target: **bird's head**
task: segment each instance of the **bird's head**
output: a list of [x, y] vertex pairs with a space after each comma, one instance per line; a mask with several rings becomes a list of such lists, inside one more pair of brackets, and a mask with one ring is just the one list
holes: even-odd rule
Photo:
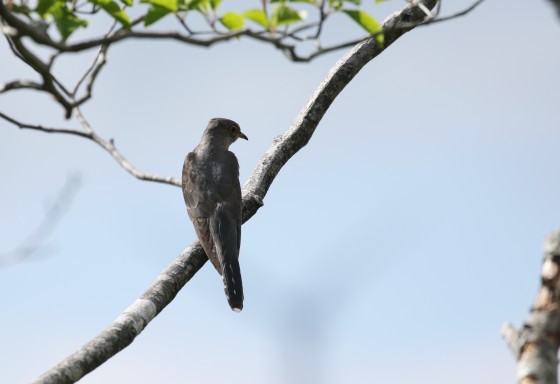
[[235, 122], [231, 120], [223, 118], [214, 118], [210, 120], [203, 137], [209, 142], [225, 146], [226, 149], [239, 138], [248, 140], [247, 136], [242, 132], [239, 125]]

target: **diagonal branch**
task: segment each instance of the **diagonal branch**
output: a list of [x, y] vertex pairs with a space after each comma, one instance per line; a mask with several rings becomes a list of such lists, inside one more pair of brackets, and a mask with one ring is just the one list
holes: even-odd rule
[[10, 47], [17, 57], [27, 64], [41, 76], [43, 81], [41, 88], [46, 92], [50, 93], [55, 99], [64, 109], [66, 113], [66, 117], [69, 118], [72, 111], [72, 106], [69, 101], [65, 98], [57, 88], [57, 86], [62, 87], [63, 91], [64, 89], [61, 84], [53, 75], [50, 70], [51, 70], [50, 66], [42, 61], [35, 55], [24, 45], [19, 36], [6, 36], [9, 43]]
[[[103, 45], [100, 49], [93, 62], [90, 68], [85, 72], [83, 76], [78, 82], [75, 86], [72, 96], [74, 100], [73, 105], [77, 108], [88, 100], [93, 96], [93, 86], [97, 77], [107, 62], [106, 57], [107, 51], [109, 47], [108, 45]], [[77, 93], [80, 87], [87, 79], [85, 94], [81, 98], [77, 99], [76, 98]]]
[[519, 384], [557, 384], [558, 352], [560, 345], [560, 232], [556, 232], [549, 235], [545, 242], [545, 251], [541, 274], [541, 286], [531, 310], [530, 316], [521, 329], [517, 329], [508, 323], [504, 325], [502, 332], [504, 338], [517, 359], [517, 378]]
[[[169, 304], [181, 289], [205, 263], [207, 259], [199, 244], [196, 242], [191, 245], [166, 269], [161, 273], [149, 289], [117, 318], [114, 323], [74, 353], [38, 378], [32, 383], [73, 383], [102, 364], [130, 344], [138, 336], [151, 320]], [[380, 47], [373, 37], [357, 45], [334, 66], [309, 100], [286, 133], [276, 139], [268, 151], [263, 155], [243, 189], [244, 195], [243, 221], [249, 220], [262, 205], [262, 201], [274, 179], [290, 158], [307, 144], [328, 108], [342, 90], [364, 66], [405, 33], [408, 29], [393, 30], [386, 34], [384, 48]], [[383, 25], [391, 26], [396, 23], [421, 21], [425, 14], [416, 7], [407, 7], [393, 14]], [[431, 9], [436, 5], [437, 0], [424, 0], [423, 4]]]
[[[74, 89], [71, 95], [74, 104], [77, 108], [92, 97], [92, 93], [93, 85], [97, 77], [107, 62], [106, 57], [109, 45], [101, 45], [92, 63], [75, 85]], [[81, 86], [87, 79], [85, 94], [76, 102], [77, 94]], [[105, 35], [105, 37], [110, 35], [116, 26], [116, 20]]]

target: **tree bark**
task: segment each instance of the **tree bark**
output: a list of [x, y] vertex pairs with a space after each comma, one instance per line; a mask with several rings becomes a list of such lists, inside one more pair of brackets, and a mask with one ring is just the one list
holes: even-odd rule
[[527, 320], [521, 329], [516, 329], [510, 324], [505, 324], [501, 333], [517, 359], [517, 379], [519, 384], [557, 384], [558, 351], [560, 344], [560, 232], [555, 232], [548, 236], [545, 242], [545, 251], [541, 274], [541, 286]]

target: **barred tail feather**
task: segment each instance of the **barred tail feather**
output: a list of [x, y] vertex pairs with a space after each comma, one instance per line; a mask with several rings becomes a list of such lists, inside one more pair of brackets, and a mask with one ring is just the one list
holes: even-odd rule
[[242, 281], [239, 263], [235, 260], [230, 262], [224, 262], [223, 273], [224, 290], [229, 304], [232, 310], [236, 312], [240, 312], [243, 307], [243, 290]]

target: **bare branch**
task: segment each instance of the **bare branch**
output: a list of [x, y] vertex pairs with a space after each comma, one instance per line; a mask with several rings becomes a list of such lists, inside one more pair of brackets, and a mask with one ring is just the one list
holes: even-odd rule
[[[73, 383], [102, 364], [132, 342], [155, 316], [170, 303], [179, 291], [204, 264], [207, 259], [199, 244], [195, 242], [184, 251], [156, 280], [141, 298], [134, 303], [110, 326], [77, 351], [37, 379], [32, 383]], [[277, 175], [290, 158], [307, 144], [326, 111], [338, 95], [362, 68], [408, 30], [403, 29], [387, 34], [384, 47], [380, 47], [373, 37], [357, 45], [334, 66], [326, 78], [320, 85], [285, 134], [275, 139], [271, 147], [262, 157], [244, 188], [243, 220], [247, 221], [258, 211], [270, 186]], [[400, 22], [421, 20], [424, 14], [416, 8], [407, 7], [393, 15], [383, 24], [389, 26]], [[431, 9], [436, 5], [437, 0], [425, 0], [424, 4]]]
[[[92, 93], [92, 87], [96, 77], [97, 77], [103, 67], [106, 63], [106, 55], [109, 45], [102, 45], [99, 50], [92, 63], [81, 78], [77, 82], [71, 95], [75, 102], [77, 93], [81, 85], [89, 75], [88, 85], [86, 90], [86, 94], [78, 105], [82, 104], [84, 102], [91, 97]], [[112, 32], [115, 27], [117, 22], [115, 21], [110, 28], [104, 37], [108, 37]]]
[[446, 16], [437, 18], [422, 24], [431, 24], [439, 22], [448, 21], [456, 18], [461, 17], [466, 15], [472, 11], [481, 4], [485, 0], [477, 0], [476, 2], [462, 11]]
[[40, 84], [32, 81], [26, 80], [19, 80], [15, 81], [12, 81], [4, 84], [0, 84], [0, 93], [2, 93], [17, 89], [31, 89], [40, 91], [44, 91], [43, 86]]
[[[424, 26], [432, 24], [451, 20], [460, 17], [464, 16], [471, 12], [481, 4], [485, 0], [476, 0], [475, 2], [463, 10], [447, 16], [442, 17], [438, 17], [440, 13], [441, 7], [441, 2], [439, 2], [435, 13], [430, 11], [427, 12], [423, 9], [426, 15], [425, 19], [419, 23], [410, 22], [401, 24], [395, 27], [402, 28], [407, 28], [419, 26]], [[416, 4], [420, 0], [416, 0], [411, 3]]]
[[83, 131], [61, 128], [45, 127], [41, 125], [35, 125], [23, 123], [1, 112], [0, 117], [21, 129], [30, 129], [47, 133], [64, 134], [79, 136], [93, 141], [104, 149], [117, 161], [119, 165], [132, 175], [141, 180], [156, 182], [177, 186], [180, 186], [180, 181], [174, 177], [157, 175], [140, 171], [129, 162], [116, 148], [113, 139], [106, 140], [102, 138], [93, 131], [90, 126], [84, 118], [80, 110], [78, 108], [78, 119], [85, 130]]
[[[42, 61], [30, 51], [25, 46], [19, 37], [14, 36], [10, 37], [6, 36], [12, 50], [16, 55], [20, 59], [32, 68], [42, 77], [43, 81], [41, 88], [46, 92], [50, 93], [65, 110], [67, 119], [70, 117], [72, 110], [72, 106], [68, 100], [63, 96], [57, 88], [57, 85], [61, 87], [65, 92], [67, 92], [61, 84], [61, 83], [57, 81], [50, 71], [50, 66]], [[0, 2], [0, 8], [3, 7], [2, 2]]]
[[0, 118], [1, 118], [22, 129], [28, 129], [40, 131], [48, 133], [56, 133], [74, 135], [86, 138], [91, 139], [90, 134], [83, 132], [70, 129], [45, 127], [41, 125], [35, 125], [23, 123], [1, 112], [0, 113]]
[[558, 352], [560, 344], [560, 232], [556, 232], [549, 235], [545, 242], [545, 251], [541, 274], [541, 285], [528, 319], [521, 329], [516, 329], [510, 323], [505, 324], [501, 333], [517, 359], [517, 378], [519, 384], [557, 384]]
[[123, 312], [109, 327], [92, 339], [73, 354], [32, 382], [36, 384], [57, 384], [74, 383], [132, 343], [135, 338], [146, 326], [167, 304], [171, 302], [179, 291], [196, 273], [203, 266], [207, 259], [201, 246], [196, 242], [187, 247], [177, 259], [159, 275], [157, 279], [146, 292]]

